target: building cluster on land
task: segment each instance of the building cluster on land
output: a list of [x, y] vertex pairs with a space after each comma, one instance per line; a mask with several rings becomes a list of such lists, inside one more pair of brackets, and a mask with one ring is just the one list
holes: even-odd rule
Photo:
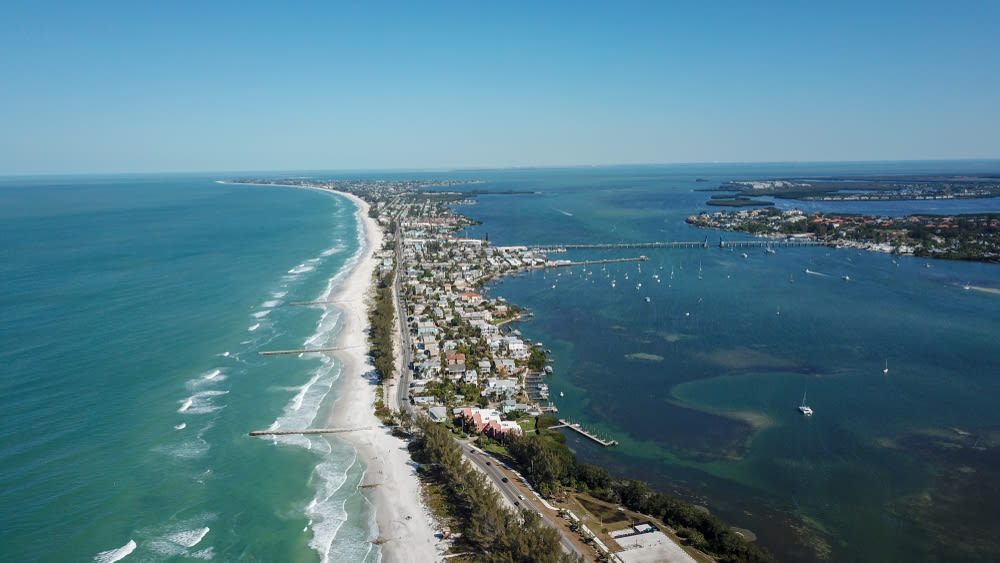
[[[411, 371], [410, 400], [436, 420], [460, 422], [465, 429], [500, 439], [509, 433], [519, 434], [523, 431], [517, 422], [555, 408], [548, 399], [546, 354], [539, 344], [523, 338], [519, 331], [506, 329], [505, 325], [526, 313], [500, 298], [489, 297], [478, 290], [484, 283], [501, 275], [560, 265], [560, 261], [551, 261], [542, 252], [522, 246], [492, 246], [486, 240], [458, 237], [456, 233], [469, 224], [469, 220], [453, 212], [441, 202], [401, 196], [388, 201], [379, 212], [380, 221], [393, 216], [400, 248], [383, 251], [382, 268], [398, 268], [406, 309], [406, 325], [410, 333], [413, 362], [404, 368]], [[394, 264], [398, 249], [401, 263]]]
[[920, 176], [916, 177], [868, 177], [829, 179], [779, 179], [732, 181], [720, 185], [718, 191], [737, 191], [741, 197], [767, 196], [814, 201], [881, 201], [965, 199], [984, 198], [1000, 196], [1000, 181], [995, 177], [953, 176]]
[[817, 212], [808, 215], [797, 209], [781, 211], [775, 208], [757, 208], [712, 213], [704, 212], [686, 218], [687, 223], [698, 227], [748, 233], [768, 237], [806, 237], [828, 246], [936, 258], [995, 262], [1000, 261], [1000, 214], [986, 214], [938, 216], [916, 215], [905, 217], [821, 213]]

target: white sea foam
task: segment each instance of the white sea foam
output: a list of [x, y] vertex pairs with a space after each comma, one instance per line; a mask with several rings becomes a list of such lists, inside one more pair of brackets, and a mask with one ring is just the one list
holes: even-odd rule
[[315, 267], [306, 263], [303, 263], [291, 269], [286, 273], [296, 275], [313, 271]]
[[214, 412], [223, 407], [212, 404], [212, 399], [217, 396], [228, 394], [228, 391], [222, 390], [207, 390], [198, 392], [183, 400], [181, 406], [177, 412], [191, 414], [204, 414]]
[[181, 531], [173, 534], [167, 537], [167, 540], [182, 546], [189, 548], [193, 547], [199, 543], [210, 530], [209, 526], [197, 529]]
[[331, 308], [325, 308], [317, 324], [317, 331], [305, 341], [307, 347], [317, 346], [334, 341], [341, 328], [341, 322], [342, 314], [339, 309]]
[[210, 451], [210, 446], [204, 439], [192, 439], [173, 446], [163, 446], [155, 448], [154, 450], [172, 457], [182, 459], [197, 459], [202, 457]]
[[323, 377], [324, 373], [316, 372], [313, 376], [306, 384], [301, 387], [298, 393], [294, 396], [290, 406], [292, 411], [299, 411], [301, 408], [306, 396], [312, 387]]
[[204, 514], [181, 522], [172, 523], [144, 532], [155, 538], [143, 544], [157, 555], [157, 559], [167, 558], [172, 559], [188, 559], [192, 558], [206, 560], [214, 558], [214, 549], [210, 547], [197, 551], [190, 551], [201, 542], [211, 530], [206, 524], [216, 518], [216, 514]]
[[179, 424], [174, 426], [174, 429], [177, 430], [181, 430], [185, 428], [186, 428], [186, 423], [181, 423]]
[[270, 309], [265, 309], [267, 310], [264, 310], [253, 313], [253, 317], [257, 319], [260, 319], [265, 317], [270, 313]]
[[185, 384], [188, 389], [196, 389], [205, 385], [213, 383], [217, 383], [225, 380], [227, 378], [222, 374], [222, 370], [217, 368], [201, 374], [196, 378], [190, 380]]
[[342, 245], [338, 245], [325, 250], [321, 254], [321, 256], [326, 257], [336, 254], [343, 251], [344, 247]]
[[112, 563], [120, 560], [132, 553], [136, 549], [137, 545], [134, 540], [130, 539], [128, 543], [121, 547], [114, 549], [101, 552], [94, 557], [94, 562], [105, 563]]
[[251, 332], [256, 330], [260, 327], [260, 323], [257, 323], [253, 325], [249, 327], [248, 326], [248, 331], [252, 331]]
[[287, 294], [287, 291], [282, 291], [278, 292], [273, 292], [271, 296], [275, 299], [280, 299], [284, 298]]
[[223, 357], [229, 357], [230, 353], [231, 352], [227, 351], [222, 354]]
[[272, 308], [278, 305], [280, 302], [276, 299], [272, 300], [269, 300], [264, 302], [261, 306], [265, 308]]
[[[336, 444], [332, 453], [315, 468], [316, 495], [306, 508], [306, 513], [310, 520], [309, 528], [314, 532], [309, 545], [319, 553], [322, 562], [341, 561], [367, 561], [372, 550], [376, 549], [366, 536], [368, 530], [377, 530], [376, 524], [371, 520], [364, 529], [350, 530], [347, 535], [357, 537], [344, 537], [342, 529], [349, 516], [346, 507], [351, 496], [360, 495], [357, 487], [365, 473], [359, 464], [356, 453], [350, 446], [342, 442]], [[366, 502], [362, 496], [361, 502]]]

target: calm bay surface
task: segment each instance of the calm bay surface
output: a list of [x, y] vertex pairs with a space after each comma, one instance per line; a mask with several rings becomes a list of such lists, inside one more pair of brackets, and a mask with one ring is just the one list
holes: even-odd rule
[[[999, 395], [1000, 293], [999, 265], [938, 261], [822, 247], [731, 250], [718, 249], [718, 241], [742, 239], [743, 235], [694, 229], [683, 218], [705, 209], [709, 194], [694, 190], [729, 180], [810, 175], [958, 172], [963, 164], [972, 172], [996, 171], [995, 163], [898, 163], [617, 168], [511, 172], [486, 184], [486, 189], [538, 192], [530, 195], [489, 195], [457, 210], [483, 222], [467, 230], [498, 245], [654, 241], [709, 241], [709, 248], [570, 251], [556, 257], [576, 260], [646, 255], [649, 262], [538, 271], [495, 281], [488, 291], [532, 310], [536, 317], [515, 327], [553, 352], [555, 372], [549, 384], [560, 415], [622, 442], [618, 449], [605, 450], [570, 435], [569, 442], [581, 458], [705, 506], [737, 526], [749, 529], [782, 559], [854, 561], [919, 560], [996, 560], [1000, 545], [989, 532], [999, 524], [994, 506], [1000, 499], [1000, 414], [993, 406]], [[963, 201], [961, 211], [1000, 211], [1000, 199]], [[894, 203], [896, 213], [932, 213], [935, 202]], [[808, 419], [797, 412], [804, 395], [816, 414]]]

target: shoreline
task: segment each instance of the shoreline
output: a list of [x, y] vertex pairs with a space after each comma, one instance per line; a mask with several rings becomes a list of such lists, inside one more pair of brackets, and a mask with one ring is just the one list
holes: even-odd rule
[[383, 232], [375, 220], [368, 216], [369, 204], [357, 196], [334, 190], [324, 190], [346, 197], [358, 206], [357, 217], [366, 240], [364, 254], [331, 299], [342, 307], [344, 324], [333, 345], [343, 349], [333, 353], [343, 364], [342, 375], [335, 385], [335, 398], [329, 406], [329, 414], [324, 426], [335, 427], [372, 427], [372, 429], [341, 434], [336, 439], [344, 440], [353, 447], [366, 468], [360, 486], [372, 506], [376, 528], [369, 539], [380, 548], [380, 562], [422, 562], [438, 560], [442, 552], [435, 537], [436, 526], [422, 499], [421, 486], [405, 442], [393, 436], [374, 414], [377, 378], [367, 353], [368, 308], [373, 287], [372, 276], [378, 264], [375, 253], [382, 248]]

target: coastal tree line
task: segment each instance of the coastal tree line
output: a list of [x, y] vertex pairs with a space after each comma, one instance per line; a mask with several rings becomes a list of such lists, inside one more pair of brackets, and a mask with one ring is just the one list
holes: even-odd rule
[[544, 414], [536, 418], [536, 434], [510, 438], [506, 449], [523, 475], [544, 495], [568, 489], [590, 494], [596, 498], [621, 505], [631, 510], [655, 517], [674, 529], [694, 547], [725, 562], [766, 562], [775, 560], [772, 554], [758, 545], [746, 541], [719, 518], [684, 501], [651, 489], [643, 481], [614, 478], [605, 468], [578, 462], [573, 452], [565, 445], [566, 437], [561, 433], [547, 429], [559, 423], [553, 416]]
[[448, 430], [425, 417], [417, 417], [415, 435], [409, 446], [412, 458], [420, 464], [419, 473], [439, 486], [450, 516], [455, 521], [461, 535], [457, 541], [460, 547], [476, 551], [475, 560], [499, 563], [567, 563], [575, 560], [562, 552], [558, 532], [542, 523], [540, 517], [532, 511], [511, 511], [503, 506], [498, 492], [490, 484], [487, 477], [464, 460], [459, 446]]
[[392, 288], [390, 282], [393, 278], [394, 272], [390, 271], [377, 275], [375, 297], [373, 305], [369, 310], [370, 336], [370, 347], [369, 352], [380, 383], [394, 376], [395, 362], [393, 354], [393, 336], [395, 329], [395, 309], [393, 301]]

